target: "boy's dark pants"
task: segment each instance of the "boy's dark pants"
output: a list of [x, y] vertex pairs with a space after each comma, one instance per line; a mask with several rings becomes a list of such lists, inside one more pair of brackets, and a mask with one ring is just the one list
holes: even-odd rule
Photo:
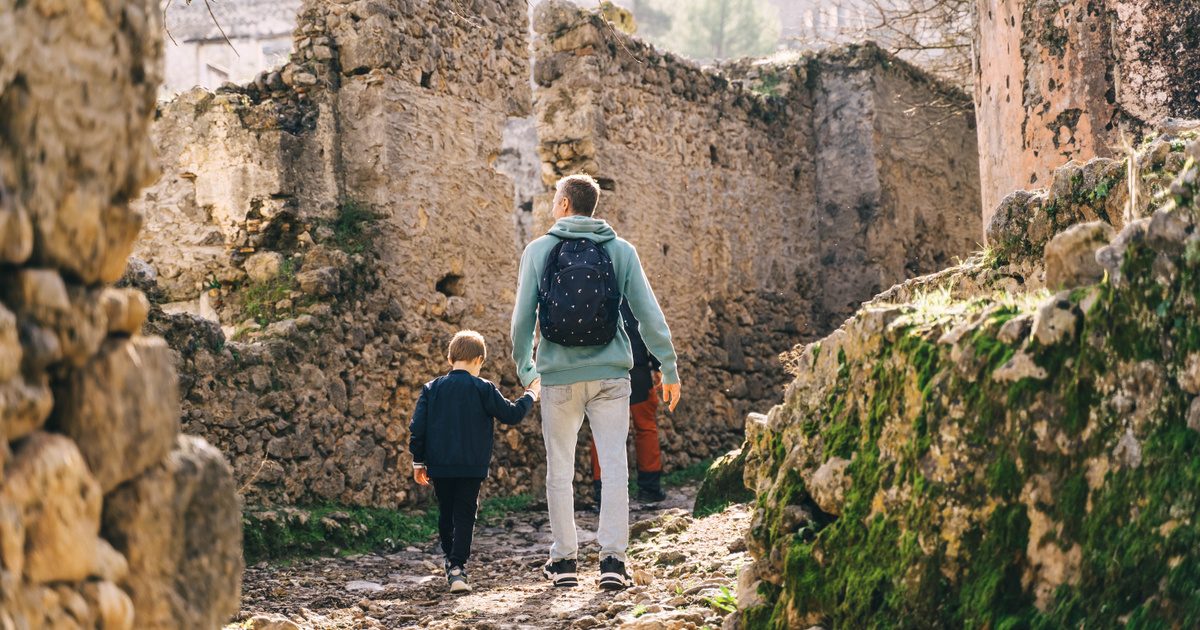
[[464, 566], [469, 557], [478, 506], [478, 497], [483, 478], [432, 478], [432, 482], [439, 505], [439, 533], [442, 550], [452, 566]]

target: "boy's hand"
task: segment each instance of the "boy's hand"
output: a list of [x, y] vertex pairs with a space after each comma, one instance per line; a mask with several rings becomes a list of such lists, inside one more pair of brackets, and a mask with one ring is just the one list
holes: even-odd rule
[[662, 391], [663, 401], [667, 403], [669, 410], [673, 412], [679, 402], [681, 393], [681, 386], [678, 382], [671, 384], [664, 384], [662, 387]]
[[529, 391], [533, 394], [534, 400], [536, 401], [540, 399], [541, 387], [541, 381], [540, 377], [530, 383], [527, 389]]
[[428, 486], [430, 482], [429, 481], [428, 473], [426, 468], [422, 466], [423, 467], [414, 467], [414, 479], [419, 485]]

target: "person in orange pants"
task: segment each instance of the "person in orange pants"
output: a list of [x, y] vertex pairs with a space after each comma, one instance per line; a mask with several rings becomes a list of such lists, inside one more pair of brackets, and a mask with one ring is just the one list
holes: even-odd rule
[[[661, 379], [658, 361], [647, 349], [640, 335], [638, 323], [627, 305], [622, 303], [621, 310], [624, 326], [631, 343], [634, 365], [630, 372], [631, 389], [630, 412], [633, 424], [637, 469], [638, 500], [651, 503], [665, 500], [665, 494], [661, 487], [662, 463], [656, 416]], [[590, 445], [595, 494], [594, 509], [598, 509], [601, 486], [601, 472], [593, 439]]]

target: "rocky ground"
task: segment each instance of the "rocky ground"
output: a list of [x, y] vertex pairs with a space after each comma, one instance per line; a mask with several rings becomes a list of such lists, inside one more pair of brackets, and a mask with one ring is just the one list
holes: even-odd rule
[[615, 595], [597, 589], [596, 515], [578, 511], [582, 557], [580, 587], [556, 590], [539, 576], [551, 538], [545, 509], [535, 508], [477, 526], [473, 556], [468, 568], [475, 590], [463, 596], [448, 594], [434, 541], [396, 553], [305, 560], [285, 565], [263, 563], [246, 568], [242, 611], [230, 629], [283, 630], [294, 628], [406, 628], [477, 629], [591, 628], [692, 629], [720, 627], [733, 599], [738, 571], [747, 560], [743, 535], [751, 513], [746, 505], [736, 505], [704, 519], [693, 519], [690, 514], [696, 487], [671, 488], [667, 502], [655, 505], [633, 505], [630, 567], [638, 585]]

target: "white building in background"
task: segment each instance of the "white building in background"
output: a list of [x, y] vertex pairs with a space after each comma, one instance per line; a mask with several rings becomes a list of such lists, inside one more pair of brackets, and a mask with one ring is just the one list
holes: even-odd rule
[[[248, 83], [261, 71], [283, 65], [293, 48], [292, 34], [302, 0], [208, 0], [192, 0], [189, 5], [185, 0], [163, 0], [167, 35], [165, 39], [164, 82], [160, 89], [160, 97], [167, 98], [196, 86], [214, 89], [226, 82]], [[230, 41], [222, 36], [222, 28]]]

